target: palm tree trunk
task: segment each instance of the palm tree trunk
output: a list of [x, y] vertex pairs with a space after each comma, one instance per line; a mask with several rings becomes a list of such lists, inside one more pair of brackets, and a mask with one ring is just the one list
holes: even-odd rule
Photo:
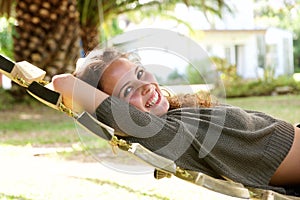
[[80, 48], [79, 37], [80, 39], [79, 15], [76, 6], [76, 0], [50, 0], [46, 1], [36, 0], [17, 0], [16, 9], [16, 18], [17, 20], [16, 33], [14, 37], [14, 56], [16, 61], [26, 60], [46, 71], [48, 80], [54, 75], [60, 73], [70, 72], [74, 71], [74, 67], [77, 59], [80, 55]]
[[81, 32], [82, 46], [85, 53], [87, 53], [92, 50], [99, 45], [100, 41], [100, 32], [98, 26], [94, 25], [81, 25]]

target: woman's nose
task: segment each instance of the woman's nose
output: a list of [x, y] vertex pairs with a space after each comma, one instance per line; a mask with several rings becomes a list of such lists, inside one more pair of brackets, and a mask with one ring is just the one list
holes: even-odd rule
[[146, 95], [147, 94], [153, 90], [153, 88], [152, 84], [148, 83], [143, 84], [140, 88], [141, 88], [141, 91], [142, 95]]

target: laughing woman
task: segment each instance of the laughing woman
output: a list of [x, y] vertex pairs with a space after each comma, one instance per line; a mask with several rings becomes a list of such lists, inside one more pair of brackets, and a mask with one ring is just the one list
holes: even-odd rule
[[283, 194], [287, 192], [287, 188], [297, 188], [300, 184], [300, 129], [286, 122], [272, 117], [261, 112], [244, 110], [233, 106], [219, 104], [211, 101], [209, 97], [205, 97], [194, 94], [182, 96], [165, 97], [153, 75], [144, 69], [140, 63], [131, 61], [127, 55], [114, 49], [106, 49], [92, 52], [78, 70], [73, 75], [69, 74], [58, 75], [53, 78], [54, 89], [62, 94], [65, 104], [71, 107], [76, 104], [83, 106], [83, 109], [91, 113], [96, 113], [98, 120], [112, 127], [123, 138], [131, 142], [138, 142], [147, 148], [165, 157], [173, 160], [179, 166], [185, 169], [202, 172], [216, 178], [226, 177], [250, 187], [275, 190]]

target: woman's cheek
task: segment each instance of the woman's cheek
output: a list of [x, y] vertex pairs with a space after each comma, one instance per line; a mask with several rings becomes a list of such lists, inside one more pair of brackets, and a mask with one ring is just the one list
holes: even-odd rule
[[142, 99], [138, 97], [139, 96], [133, 94], [130, 98], [129, 103], [137, 108], [142, 111], [147, 111], [147, 110], [143, 104], [142, 101]]

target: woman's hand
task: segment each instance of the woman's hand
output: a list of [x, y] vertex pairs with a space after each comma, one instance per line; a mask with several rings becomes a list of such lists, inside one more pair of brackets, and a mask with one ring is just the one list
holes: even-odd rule
[[52, 78], [52, 82], [54, 90], [62, 94], [64, 98], [72, 98], [73, 94], [72, 94], [74, 89], [75, 81], [76, 78], [71, 74], [59, 74], [61, 75], [56, 75]]
[[69, 74], [62, 74], [58, 75], [55, 75], [52, 79], [52, 86], [54, 90], [62, 95], [64, 105], [73, 110], [78, 112], [82, 109], [79, 108], [81, 107], [77, 105], [76, 104], [73, 99], [73, 95], [75, 84], [76, 79], [73, 75]]
[[93, 113], [97, 107], [104, 99], [108, 97], [109, 96], [105, 93], [73, 76], [72, 74], [63, 74], [59, 75], [55, 75], [52, 79], [53, 87], [54, 90], [58, 92], [62, 95], [64, 104], [76, 112], [82, 111], [82, 109], [88, 112]]

